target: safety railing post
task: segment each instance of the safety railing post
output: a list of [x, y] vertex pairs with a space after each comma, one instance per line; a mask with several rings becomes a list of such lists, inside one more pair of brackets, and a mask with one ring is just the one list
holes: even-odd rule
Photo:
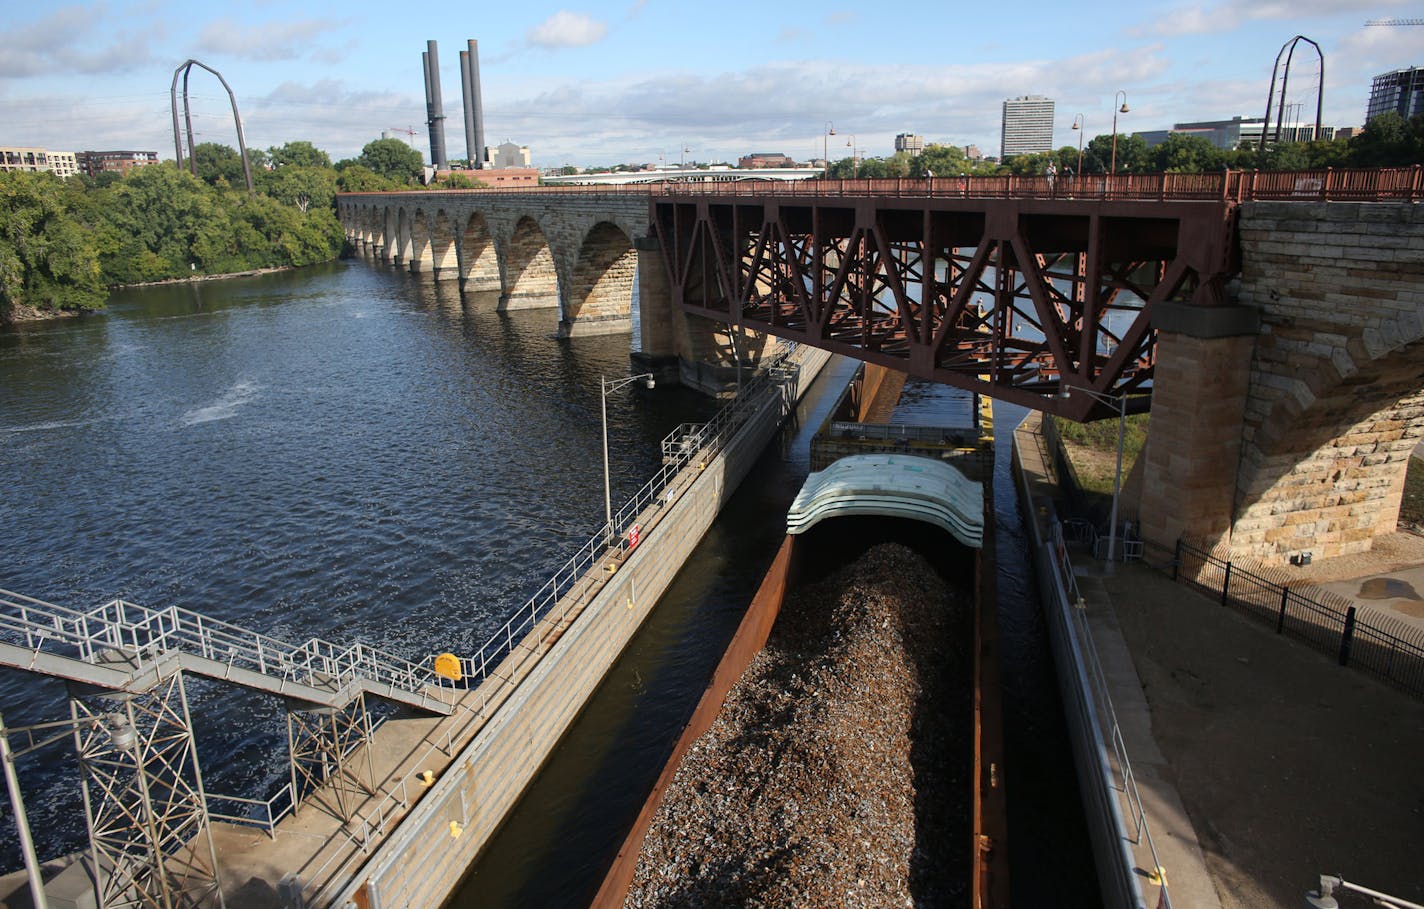
[[1348, 666], [1349, 662], [1356, 619], [1356, 607], [1350, 606], [1347, 611], [1341, 638], [1341, 642], [1338, 661], [1340, 666]]
[[1286, 616], [1289, 597], [1289, 588], [1283, 586], [1280, 607], [1276, 631], [1280, 635], [1283, 631]]
[[1176, 542], [1172, 566], [1172, 580], [1177, 581], [1179, 577], [1179, 569], [1182, 559], [1182, 552], [1183, 544], [1180, 537]]
[[1224, 606], [1228, 604], [1229, 596], [1229, 586], [1231, 577], [1232, 563], [1227, 561], [1225, 567], [1225, 571], [1221, 599], [1221, 604]]

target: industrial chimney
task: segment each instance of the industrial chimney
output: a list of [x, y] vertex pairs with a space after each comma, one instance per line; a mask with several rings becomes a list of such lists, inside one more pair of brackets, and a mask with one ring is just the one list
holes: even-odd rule
[[422, 56], [424, 70], [431, 155], [432, 162], [436, 170], [449, 170], [445, 147], [443, 106], [440, 87], [437, 42], [430, 39], [427, 43], [427, 50]]
[[483, 169], [485, 165], [484, 156], [484, 137], [477, 40], [469, 39], [468, 50], [460, 52], [463, 91], [466, 145], [470, 168]]

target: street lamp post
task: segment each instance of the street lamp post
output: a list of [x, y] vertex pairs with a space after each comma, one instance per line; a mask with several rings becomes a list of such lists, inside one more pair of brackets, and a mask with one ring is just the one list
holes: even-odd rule
[[856, 134], [852, 134], [847, 143], [847, 147], [850, 147], [852, 151], [852, 156], [853, 179], [858, 179], [858, 164], [856, 156], [857, 149], [855, 145], [856, 141]]
[[646, 388], [651, 389], [655, 387], [654, 375], [649, 372], [612, 381], [608, 381], [605, 377], [601, 376], [601, 415], [606, 525], [605, 540], [611, 539], [613, 533], [611, 503], [611, 488], [609, 462], [607, 405], [607, 397], [610, 392], [619, 390], [637, 381], [643, 381]]
[[1076, 176], [1081, 177], [1082, 173], [1083, 143], [1084, 135], [1086, 131], [1085, 126], [1085, 119], [1083, 113], [1078, 113], [1073, 122], [1072, 129], [1079, 132], [1078, 149], [1078, 160]]
[[[1117, 117], [1119, 113], [1129, 113], [1129, 108], [1125, 91], [1119, 90], [1114, 97], [1114, 109], [1112, 135], [1112, 147], [1110, 171], [1110, 175], [1115, 175], [1116, 152], [1117, 140]], [[1117, 96], [1122, 95], [1122, 102], [1120, 108], [1118, 107]]]
[[1122, 470], [1127, 394], [1108, 395], [1080, 386], [1066, 386], [1058, 396], [1067, 400], [1073, 392], [1081, 392], [1102, 403], [1114, 406], [1119, 415], [1119, 421], [1115, 475], [1110, 520], [1109, 543], [1106, 561], [1112, 564], [1115, 560], [1117, 533], [1117, 520]]
[[686, 154], [691, 150], [682, 142], [680, 150], [680, 179], [686, 181], [686, 176], [685, 172], [686, 166]]
[[836, 134], [833, 125], [832, 121], [826, 121], [823, 133], [823, 179], [829, 179], [828, 136]]

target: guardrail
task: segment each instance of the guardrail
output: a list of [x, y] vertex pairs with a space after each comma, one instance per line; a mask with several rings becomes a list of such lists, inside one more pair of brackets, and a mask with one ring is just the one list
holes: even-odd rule
[[[1100, 729], [1111, 743], [1116, 767], [1105, 763], [1104, 770], [1117, 776], [1115, 788], [1126, 802], [1130, 813], [1133, 829], [1127, 839], [1132, 845], [1146, 844], [1155, 869], [1163, 867], [1153, 839], [1150, 826], [1110, 693], [1108, 682], [1087, 619], [1084, 597], [1078, 587], [1070, 555], [1067, 548], [1062, 521], [1049, 520], [1047, 547], [1052, 563], [1069, 601], [1068, 609], [1078, 650], [1082, 656], [1093, 698], [1100, 711], [1098, 715]], [[1171, 900], [1166, 878], [1158, 876], [1160, 889], [1158, 905], [1162, 909], [1171, 909]], [[1136, 865], [1129, 851], [1123, 858], [1131, 869]]]
[[1218, 597], [1221, 605], [1233, 607], [1249, 617], [1273, 626], [1277, 633], [1293, 637], [1336, 659], [1340, 666], [1352, 666], [1375, 675], [1412, 696], [1424, 698], [1424, 635], [1398, 624], [1393, 631], [1384, 626], [1383, 616], [1361, 613], [1352, 605], [1332, 606], [1270, 580], [1231, 561], [1223, 560], [1180, 540], [1173, 549], [1153, 544], [1159, 566], [1169, 567], [1173, 579]]
[[[115, 599], [85, 613], [8, 591], [0, 590], [0, 639], [24, 647], [33, 657], [26, 668], [62, 676], [64, 663], [41, 660], [40, 655], [134, 673], [145, 671], [174, 653], [186, 654], [221, 665], [226, 671], [245, 670], [271, 680], [288, 682], [332, 694], [351, 684], [369, 683], [419, 699], [428, 697], [450, 706], [457, 697], [454, 685], [425, 667], [359, 643], [343, 646], [316, 638], [294, 644], [178, 606], [154, 609]], [[211, 671], [190, 667], [199, 674], [214, 675]]]
[[725, 182], [669, 182], [630, 184], [540, 186], [515, 189], [412, 190], [392, 192], [340, 193], [337, 198], [399, 197], [407, 192], [515, 198], [532, 194], [598, 195], [659, 197], [698, 196], [897, 197], [985, 199], [1053, 199], [1087, 201], [1216, 201], [1237, 203], [1255, 201], [1413, 201], [1424, 199], [1424, 167], [1353, 168], [1295, 171], [1232, 170], [1208, 173], [1100, 174], [1048, 177], [1043, 175], [943, 176], [924, 178], [771, 181], [752, 178]]

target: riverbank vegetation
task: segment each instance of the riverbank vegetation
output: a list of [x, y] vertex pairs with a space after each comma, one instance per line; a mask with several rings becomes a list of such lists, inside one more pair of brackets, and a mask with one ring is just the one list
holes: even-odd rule
[[369, 142], [359, 157], [334, 163], [326, 153], [303, 141], [248, 152], [255, 190], [248, 194], [240, 153], [227, 146], [204, 142], [193, 149], [196, 174], [164, 162], [117, 174], [61, 179], [49, 173], [0, 172], [0, 322], [28, 313], [40, 315], [101, 309], [112, 286], [316, 264], [339, 256], [345, 237], [334, 211], [337, 191], [386, 191], [420, 187], [424, 164], [418, 151], [395, 139]]

